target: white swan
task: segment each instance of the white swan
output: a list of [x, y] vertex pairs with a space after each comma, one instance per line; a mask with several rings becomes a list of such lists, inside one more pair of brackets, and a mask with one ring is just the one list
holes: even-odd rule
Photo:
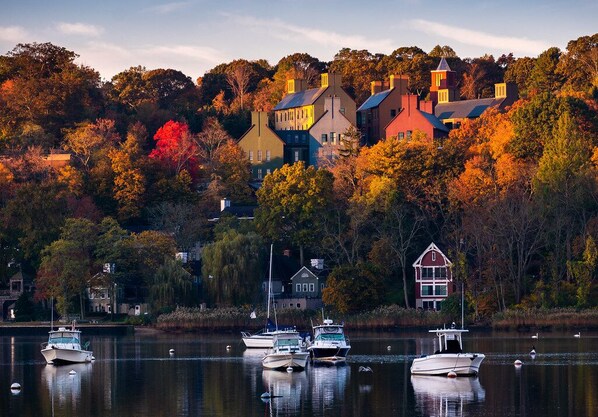
[[581, 332], [576, 333], [578, 334], [574, 334], [575, 339], [576, 338], [580, 338], [581, 336]]
[[538, 339], [538, 333], [536, 333], [536, 334], [531, 336], [532, 339]]

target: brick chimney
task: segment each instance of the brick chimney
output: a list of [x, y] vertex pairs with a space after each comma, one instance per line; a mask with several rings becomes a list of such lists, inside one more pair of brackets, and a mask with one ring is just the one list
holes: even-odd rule
[[288, 94], [298, 93], [299, 92], [304, 91], [306, 87], [306, 83], [305, 80], [301, 79], [292, 79], [287, 81], [287, 89]]

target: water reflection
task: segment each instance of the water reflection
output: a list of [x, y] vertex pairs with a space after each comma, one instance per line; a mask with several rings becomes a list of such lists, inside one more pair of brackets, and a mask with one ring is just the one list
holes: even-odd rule
[[343, 402], [347, 385], [350, 377], [350, 366], [346, 365], [335, 365], [331, 366], [322, 365], [318, 366], [311, 366], [308, 371], [310, 375], [312, 396], [312, 408], [317, 409], [324, 409], [331, 404]]
[[485, 391], [481, 385], [478, 378], [449, 378], [434, 376], [412, 376], [411, 381], [415, 394], [416, 406], [424, 416], [450, 417], [463, 416], [467, 416], [467, 404], [483, 403], [485, 399]]
[[302, 401], [305, 398], [308, 391], [308, 380], [306, 372], [289, 372], [266, 369], [262, 371], [262, 377], [266, 392], [270, 393], [273, 398], [266, 402], [266, 406], [269, 411], [269, 416], [273, 417], [278, 416], [291, 416], [300, 414]]
[[92, 363], [81, 363], [62, 366], [46, 365], [41, 372], [41, 379], [43, 384], [46, 389], [51, 400], [53, 414], [55, 405], [61, 408], [68, 404], [76, 411], [77, 405], [80, 401], [82, 386], [82, 381], [86, 380], [91, 376]]

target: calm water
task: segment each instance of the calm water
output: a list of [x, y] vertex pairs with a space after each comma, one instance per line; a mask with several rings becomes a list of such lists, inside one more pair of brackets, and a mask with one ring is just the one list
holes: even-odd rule
[[[570, 334], [547, 333], [532, 341], [529, 334], [484, 333], [472, 332], [465, 340], [465, 350], [486, 353], [478, 378], [410, 377], [409, 370], [411, 360], [420, 352], [429, 353], [433, 348], [431, 339], [426, 332], [399, 332], [395, 333], [350, 333], [352, 348], [347, 366], [309, 367], [303, 372], [288, 373], [261, 370], [261, 350], [244, 350], [237, 335], [192, 335], [138, 334], [131, 336], [90, 338], [96, 362], [58, 367], [45, 364], [39, 350], [43, 337], [0, 337], [0, 416], [216, 416], [357, 416], [376, 417], [399, 416], [598, 416], [598, 333], [588, 334], [576, 339]], [[278, 397], [265, 404], [259, 396], [268, 390]], [[10, 384], [17, 381], [24, 387], [18, 395], [11, 393]], [[534, 360], [528, 354], [533, 343], [538, 353]], [[358, 372], [360, 366], [371, 366], [373, 373]], [[512, 365], [517, 358], [525, 362], [519, 369]], [[173, 356], [168, 353], [171, 348], [176, 350]]]

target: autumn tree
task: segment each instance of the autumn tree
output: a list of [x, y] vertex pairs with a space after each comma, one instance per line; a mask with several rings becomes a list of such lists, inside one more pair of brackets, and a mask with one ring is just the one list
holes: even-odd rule
[[583, 36], [577, 39], [568, 42], [566, 51], [561, 58], [558, 65], [557, 70], [565, 79], [565, 84], [577, 91], [589, 91], [590, 87], [598, 88], [598, 33], [588, 36]]
[[198, 149], [196, 142], [186, 123], [178, 122], [171, 120], [159, 129], [153, 137], [156, 142], [156, 148], [150, 153], [149, 157], [158, 161], [173, 174], [176, 176], [180, 174], [183, 169], [192, 175], [196, 174]]
[[334, 269], [327, 278], [327, 284], [322, 293], [322, 299], [325, 304], [334, 308], [341, 314], [353, 313], [370, 310], [375, 307], [378, 306], [383, 297], [383, 288], [380, 276], [380, 271], [376, 270], [372, 265], [365, 263], [361, 263], [355, 266], [341, 266]]

